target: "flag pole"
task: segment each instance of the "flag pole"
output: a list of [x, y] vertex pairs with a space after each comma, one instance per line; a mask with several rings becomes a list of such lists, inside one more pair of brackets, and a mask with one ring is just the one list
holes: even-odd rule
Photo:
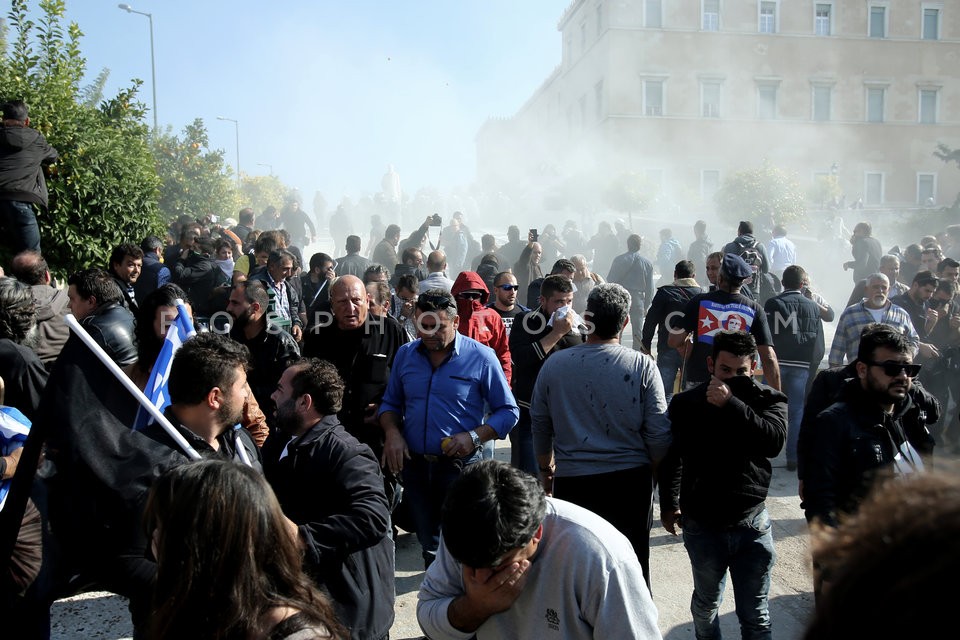
[[189, 458], [197, 460], [203, 458], [173, 426], [149, 399], [124, 373], [114, 361], [92, 337], [83, 328], [72, 314], [68, 313], [65, 317], [68, 326], [97, 357], [123, 386], [135, 397], [140, 404], [174, 440], [183, 450]]

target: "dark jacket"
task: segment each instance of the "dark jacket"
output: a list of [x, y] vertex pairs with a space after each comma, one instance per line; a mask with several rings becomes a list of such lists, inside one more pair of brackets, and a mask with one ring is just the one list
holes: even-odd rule
[[8, 200], [34, 203], [46, 208], [48, 204], [48, 193], [41, 165], [54, 162], [58, 157], [58, 152], [48, 144], [43, 135], [37, 130], [22, 126], [0, 126], [0, 200]]
[[707, 382], [675, 395], [669, 407], [673, 443], [659, 469], [660, 499], [664, 511], [680, 507], [683, 514], [708, 527], [725, 527], [737, 524], [763, 504], [767, 495], [772, 473], [770, 460], [779, 454], [786, 440], [787, 422], [787, 399], [784, 394], [743, 375], [726, 381], [733, 395], [724, 407], [716, 407], [706, 401]]
[[46, 367], [51, 367], [70, 335], [70, 330], [65, 321], [66, 314], [70, 313], [68, 296], [66, 291], [44, 284], [30, 286], [33, 296], [37, 312], [38, 341], [33, 348]]
[[119, 366], [126, 366], [136, 361], [138, 357], [135, 334], [135, 316], [119, 302], [111, 302], [99, 306], [94, 312], [79, 322], [94, 339]]
[[3, 381], [5, 392], [3, 404], [19, 409], [27, 418], [34, 420], [48, 376], [47, 371], [35, 353], [29, 349], [6, 338], [0, 338], [0, 377]]
[[918, 452], [925, 444], [905, 430], [904, 418], [914, 406], [910, 395], [896, 405], [892, 415], [886, 414], [875, 400], [863, 390], [858, 378], [847, 382], [843, 390], [843, 399], [821, 413], [807, 425], [808, 433], [805, 440], [804, 493], [802, 504], [807, 520], [819, 519], [829, 525], [836, 526], [840, 513], [853, 513], [879, 476], [893, 471], [894, 458], [900, 453], [903, 442], [908, 441]]
[[218, 288], [228, 283], [228, 279], [212, 257], [192, 251], [186, 259], [176, 262], [173, 269], [174, 282], [183, 288], [187, 294], [197, 315], [209, 317], [217, 311], [223, 310], [216, 295]]
[[[810, 438], [813, 430], [811, 425], [820, 413], [843, 399], [844, 393], [850, 383], [857, 381], [856, 362], [822, 371], [813, 380], [805, 402], [798, 443], [798, 479], [804, 480]], [[914, 447], [923, 455], [932, 455], [935, 441], [927, 426], [939, 421], [942, 409], [939, 401], [915, 379], [909, 393], [911, 400], [911, 407], [907, 409], [902, 418], [903, 427]]]
[[[298, 525], [300, 536], [305, 548], [304, 566], [308, 574], [328, 591], [334, 603], [340, 621], [351, 631], [354, 638], [385, 638], [394, 620], [394, 580], [395, 560], [389, 512], [379, 465], [369, 448], [348, 434], [334, 416], [326, 416], [302, 436], [291, 442], [288, 434], [275, 434], [268, 439], [263, 448], [265, 475], [275, 492], [285, 515]], [[280, 459], [285, 447], [288, 455]]]
[[280, 378], [287, 367], [300, 358], [300, 349], [291, 334], [281, 329], [264, 330], [249, 340], [244, 336], [243, 328], [235, 325], [231, 331], [231, 338], [246, 346], [250, 352], [250, 370], [248, 374], [248, 383], [258, 403], [267, 415], [270, 415], [273, 402], [270, 397], [276, 388]]
[[882, 247], [877, 239], [870, 237], [858, 237], [853, 240], [851, 249], [853, 257], [853, 278], [854, 282], [858, 282], [879, 271], [880, 261], [883, 254]]
[[780, 367], [789, 366], [809, 369], [812, 364], [817, 364], [823, 359], [825, 352], [825, 341], [819, 307], [799, 291], [787, 291], [766, 301], [764, 308]]
[[134, 285], [134, 289], [137, 300], [142, 303], [148, 295], [161, 286], [170, 282], [172, 275], [170, 269], [152, 252], [145, 252], [142, 261], [142, 269], [140, 275]]
[[[645, 317], [642, 330], [642, 345], [649, 352], [652, 344], [653, 334], [657, 331], [658, 344], [657, 348], [658, 354], [669, 349], [667, 343], [669, 336], [669, 331], [665, 324], [668, 317], [673, 318], [670, 314], [683, 312], [688, 302], [695, 296], [704, 292], [703, 288], [694, 283], [681, 285], [673, 284], [665, 285], [658, 288]], [[674, 320], [670, 326], [680, 329], [680, 323]]]
[[388, 239], [382, 239], [375, 247], [372, 256], [373, 263], [382, 265], [388, 269], [399, 262], [398, 254], [393, 244]]
[[383, 433], [379, 426], [366, 424], [367, 406], [371, 404], [379, 405], [386, 387], [395, 356], [400, 347], [407, 342], [407, 337], [400, 324], [388, 322], [377, 322], [369, 313], [364, 326], [352, 331], [341, 330], [334, 320], [328, 319], [304, 334], [303, 353], [304, 357], [317, 357], [332, 363], [337, 369], [345, 384], [344, 398], [338, 418], [350, 434], [369, 446], [378, 456], [382, 451]]
[[[302, 285], [300, 279], [295, 277], [291, 277], [286, 279], [284, 288], [286, 293], [290, 309], [292, 326], [299, 326], [302, 328], [304, 323], [301, 314], [306, 314], [306, 307], [302, 297]], [[271, 284], [272, 279], [267, 269], [264, 268], [251, 275], [248, 279], [251, 281], [258, 280], [264, 283], [265, 288], [270, 296], [270, 311], [274, 311], [274, 303], [275, 290]]]
[[516, 316], [512, 325], [508, 341], [513, 367], [511, 386], [518, 406], [529, 408], [535, 381], [547, 357], [558, 350], [582, 344], [585, 340], [583, 334], [576, 329], [565, 335], [549, 353], [545, 353], [539, 341], [553, 330], [547, 323], [549, 319], [539, 307], [533, 311]]

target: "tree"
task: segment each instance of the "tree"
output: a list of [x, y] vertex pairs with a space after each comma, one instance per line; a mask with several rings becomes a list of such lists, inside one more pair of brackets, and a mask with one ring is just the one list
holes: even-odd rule
[[741, 220], [755, 220], [764, 218], [772, 215], [778, 223], [788, 223], [803, 220], [806, 208], [803, 195], [796, 179], [765, 161], [761, 167], [737, 172], [725, 180], [715, 195], [715, 201], [718, 214], [734, 226]]
[[59, 152], [61, 158], [48, 169], [49, 210], [38, 215], [43, 252], [52, 269], [62, 275], [84, 267], [106, 265], [112, 247], [126, 241], [139, 242], [146, 234], [163, 232], [157, 205], [158, 180], [147, 143], [148, 129], [144, 123], [144, 106], [137, 100], [138, 82], [96, 107], [84, 103], [80, 84], [87, 66], [78, 46], [83, 33], [75, 22], [64, 27], [65, 4], [63, 0], [39, 0], [40, 17], [35, 21], [28, 19], [27, 0], [13, 0], [8, 17], [13, 41], [2, 41], [0, 64], [0, 95], [8, 99], [22, 99], [29, 105], [31, 122]]
[[240, 207], [229, 167], [224, 163], [224, 151], [220, 149], [213, 150], [208, 148], [209, 141], [207, 131], [202, 119], [198, 118], [184, 128], [181, 136], [175, 135], [169, 127], [163, 132], [157, 132], [151, 144], [156, 164], [156, 171], [161, 180], [159, 207], [165, 218], [171, 220], [183, 215], [199, 219], [209, 214], [225, 217], [234, 215]]
[[268, 176], [256, 176], [242, 175], [239, 199], [241, 207], [252, 207], [256, 213], [262, 212], [266, 207], [271, 205], [281, 209], [291, 190], [277, 177], [272, 175]]
[[837, 203], [842, 193], [838, 178], [834, 175], [822, 175], [816, 177], [807, 193], [807, 197], [808, 201], [814, 204], [820, 209], [826, 209], [830, 204]]
[[651, 186], [643, 174], [636, 172], [626, 172], [615, 178], [604, 193], [603, 198], [604, 203], [613, 210], [627, 213], [629, 220], [629, 228], [633, 230], [633, 214], [645, 211], [649, 205], [650, 199]]

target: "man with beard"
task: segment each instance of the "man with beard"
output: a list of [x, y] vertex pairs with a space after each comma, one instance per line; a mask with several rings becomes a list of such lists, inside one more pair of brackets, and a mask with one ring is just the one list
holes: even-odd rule
[[340, 622], [350, 629], [354, 638], [386, 639], [394, 619], [394, 546], [391, 536], [390, 515], [378, 461], [371, 450], [347, 432], [338, 419], [345, 390], [343, 381], [332, 364], [317, 358], [297, 362], [285, 370], [272, 396], [277, 407], [276, 420], [279, 431], [269, 438], [264, 446], [265, 475], [275, 492], [285, 515], [291, 520], [304, 553], [304, 568], [318, 586], [324, 587], [334, 602]]
[[137, 308], [137, 303], [135, 289], [135, 285], [141, 273], [144, 254], [140, 247], [132, 243], [124, 243], [114, 248], [109, 261], [109, 273], [117, 283], [124, 295], [125, 305], [135, 315]]
[[878, 272], [867, 277], [866, 297], [863, 301], [847, 307], [840, 316], [828, 359], [830, 368], [843, 365], [845, 360], [851, 361], [860, 341], [860, 333], [867, 324], [877, 322], [891, 326], [907, 337], [911, 345], [911, 356], [916, 355], [919, 345], [919, 336], [907, 311], [893, 303], [887, 297], [889, 282], [888, 277]]
[[804, 469], [803, 507], [808, 521], [816, 521], [829, 526], [836, 526], [842, 514], [855, 512], [875, 481], [884, 474], [902, 474], [922, 470], [923, 466], [918, 450], [925, 446], [918, 431], [904, 428], [904, 417], [913, 407], [910, 391], [922, 366], [913, 364], [914, 345], [896, 328], [878, 325], [863, 333], [858, 345], [855, 378], [847, 382], [840, 400], [821, 413], [803, 429], [810, 431], [806, 434]]
[[696, 638], [715, 638], [720, 636], [718, 612], [728, 571], [733, 583], [737, 614], [744, 638], [771, 638], [771, 625], [768, 603], [770, 576], [775, 560], [772, 525], [765, 503], [772, 475], [771, 461], [782, 449], [787, 435], [787, 398], [783, 393], [753, 380], [757, 349], [753, 335], [740, 331], [721, 331], [714, 336], [711, 355], [706, 359], [711, 379], [673, 397], [669, 410], [673, 442], [659, 469], [662, 526], [675, 536], [677, 526], [682, 527], [684, 544], [690, 558], [694, 581], [691, 609]]
[[422, 550], [426, 567], [434, 560], [439, 543], [440, 510], [447, 488], [464, 467], [479, 460], [481, 444], [495, 438], [504, 439], [517, 422], [518, 410], [501, 367], [493, 351], [474, 340], [458, 333], [459, 318], [453, 295], [442, 289], [430, 289], [418, 296], [415, 320], [420, 339], [402, 346], [398, 351], [378, 414], [386, 438], [382, 463], [391, 473], [403, 473], [404, 494]]
[[228, 301], [227, 311], [235, 320], [229, 336], [248, 349], [251, 369], [249, 376], [250, 387], [259, 405], [269, 414], [270, 398], [283, 372], [289, 364], [300, 357], [300, 349], [291, 335], [278, 327], [269, 327], [267, 319], [267, 311], [269, 304], [269, 295], [263, 282], [249, 279], [234, 286]]
[[493, 300], [485, 306], [493, 310], [502, 318], [507, 337], [509, 338], [514, 321], [517, 316], [530, 311], [529, 308], [516, 302], [519, 289], [516, 277], [508, 270], [497, 274], [494, 279]]

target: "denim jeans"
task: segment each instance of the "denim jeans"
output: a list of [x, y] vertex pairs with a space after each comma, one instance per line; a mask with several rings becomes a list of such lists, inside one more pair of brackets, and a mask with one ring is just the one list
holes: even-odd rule
[[657, 356], [657, 365], [663, 384], [665, 392], [667, 405], [669, 404], [673, 395], [675, 382], [681, 368], [683, 360], [683, 356], [678, 350], [665, 347], [662, 350], [658, 349]]
[[522, 406], [519, 409], [519, 418], [517, 423], [509, 433], [509, 437], [511, 445], [511, 465], [536, 477], [539, 469], [534, 451], [530, 413], [528, 409]]
[[729, 528], [705, 528], [686, 515], [682, 521], [684, 545], [690, 558], [694, 583], [694, 591], [691, 602], [691, 611], [697, 640], [721, 640], [718, 611], [723, 595], [728, 569], [733, 584], [736, 610], [743, 640], [768, 640], [772, 637], [768, 598], [772, 570], [776, 557], [773, 540], [771, 522], [767, 511], [764, 507], [759, 513], [748, 521]]
[[33, 208], [31, 203], [7, 200], [0, 200], [0, 228], [8, 239], [7, 243], [11, 248], [13, 255], [26, 249], [40, 252], [40, 233]]
[[460, 474], [463, 467], [481, 459], [479, 449], [466, 459], [455, 459], [442, 456], [427, 458], [422, 455], [411, 453], [411, 459], [406, 461], [402, 470], [403, 488], [403, 498], [422, 550], [425, 565], [429, 565], [435, 557], [439, 544], [441, 508], [449, 486]]
[[788, 463], [797, 463], [797, 451], [800, 426], [803, 415], [803, 410], [807, 383], [809, 376], [809, 368], [786, 366], [781, 366], [780, 370], [782, 391], [787, 395], [788, 403], [788, 427], [786, 447], [786, 458]]

